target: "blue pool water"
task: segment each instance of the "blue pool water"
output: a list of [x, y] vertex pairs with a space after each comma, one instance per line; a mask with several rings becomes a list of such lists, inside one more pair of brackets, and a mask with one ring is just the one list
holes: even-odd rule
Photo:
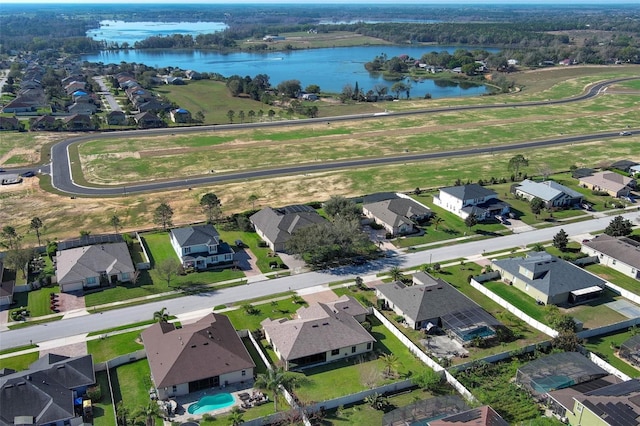
[[202, 414], [218, 409], [227, 407], [234, 404], [236, 402], [232, 394], [227, 393], [215, 394], [217, 395], [206, 396], [202, 397], [199, 401], [190, 405], [187, 410], [189, 414]]

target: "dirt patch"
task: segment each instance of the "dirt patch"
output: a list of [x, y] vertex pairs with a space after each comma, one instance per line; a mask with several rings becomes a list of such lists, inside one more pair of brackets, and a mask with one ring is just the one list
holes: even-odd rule
[[305, 301], [310, 304], [315, 303], [326, 303], [331, 302], [339, 298], [331, 289], [326, 291], [318, 292], [315, 293], [305, 294], [302, 296]]
[[51, 353], [70, 357], [74, 357], [86, 355], [88, 354], [87, 346], [86, 342], [81, 342], [68, 345], [60, 346], [42, 350], [38, 353], [40, 357]]

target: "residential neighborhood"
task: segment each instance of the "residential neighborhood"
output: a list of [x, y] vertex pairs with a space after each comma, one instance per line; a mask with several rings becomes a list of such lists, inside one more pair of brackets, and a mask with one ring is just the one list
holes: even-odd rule
[[[640, 164], [637, 119], [640, 91], [635, 35], [637, 6], [589, 9], [589, 24], [573, 10], [560, 20], [555, 5], [532, 14], [512, 5], [487, 17], [482, 7], [468, 5], [461, 17], [442, 7], [436, 21], [418, 4], [414, 13], [392, 4], [263, 6], [128, 5], [105, 11], [100, 4], [56, 5], [37, 10], [15, 3], [0, 16], [0, 298], [0, 426], [337, 426], [360, 425], [405, 426], [640, 426]], [[342, 63], [349, 80], [339, 92], [327, 89], [338, 77], [320, 72], [328, 62]], [[371, 59], [340, 55], [362, 49]], [[108, 40], [115, 31], [122, 40]]]

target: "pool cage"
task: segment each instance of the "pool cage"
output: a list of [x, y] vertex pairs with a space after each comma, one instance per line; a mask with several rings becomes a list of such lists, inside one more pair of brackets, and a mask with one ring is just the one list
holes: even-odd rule
[[463, 344], [469, 343], [477, 337], [484, 339], [496, 336], [495, 328], [503, 325], [490, 314], [480, 307], [476, 307], [456, 312], [443, 315], [441, 319], [443, 329], [449, 331]]
[[541, 395], [553, 390], [562, 389], [578, 384], [590, 381], [608, 375], [606, 371], [578, 352], [563, 352], [542, 357], [527, 364], [519, 368], [516, 374], [516, 382], [535, 395]]
[[383, 426], [402, 426], [416, 424], [422, 425], [424, 420], [431, 420], [447, 416], [468, 410], [469, 408], [465, 402], [460, 396], [453, 395], [443, 396], [418, 401], [410, 405], [393, 410], [387, 413], [383, 417]]
[[619, 356], [624, 359], [636, 366], [640, 366], [640, 335], [635, 335], [621, 344], [619, 351]]

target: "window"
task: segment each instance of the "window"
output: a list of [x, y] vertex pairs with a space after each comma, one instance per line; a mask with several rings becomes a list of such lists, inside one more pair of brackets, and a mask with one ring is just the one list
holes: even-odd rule
[[339, 355], [340, 350], [339, 349], [335, 349], [331, 351], [331, 355], [334, 356]]
[[242, 376], [246, 376], [246, 370], [242, 370], [241, 374]]
[[188, 254], [191, 253], [191, 247], [187, 247], [183, 248], [183, 250], [184, 254]]
[[129, 273], [122, 273], [121, 276], [121, 280], [124, 281], [129, 279]]
[[372, 346], [371, 342], [368, 342], [367, 345], [367, 350], [370, 350]]
[[88, 277], [87, 280], [86, 279], [88, 285], [93, 284], [95, 284], [97, 282], [97, 278], [95, 277]]
[[172, 392], [175, 392], [173, 393], [177, 392], [177, 387], [178, 386], [174, 385], [172, 387]]
[[576, 407], [575, 405], [576, 412], [582, 412], [583, 406], [581, 403], [576, 402]]
[[356, 351], [356, 346], [352, 346], [351, 351], [353, 353], [357, 352]]

